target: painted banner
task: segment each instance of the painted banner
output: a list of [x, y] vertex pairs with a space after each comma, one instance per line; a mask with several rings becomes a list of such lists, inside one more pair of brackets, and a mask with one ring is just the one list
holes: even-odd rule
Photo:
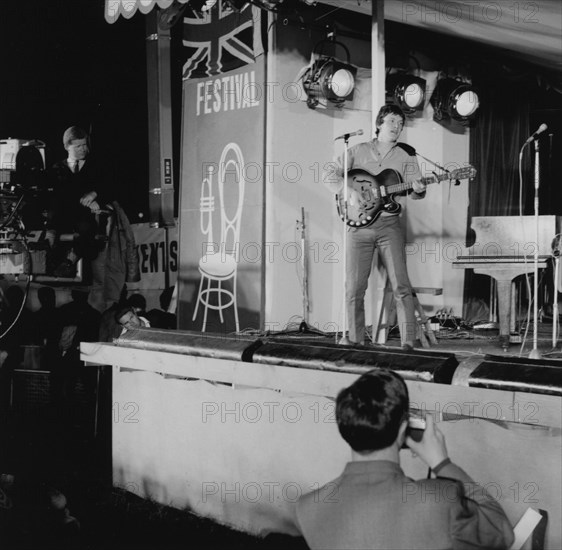
[[255, 62], [221, 75], [184, 81], [182, 167], [180, 195], [180, 260], [178, 318], [179, 328], [212, 332], [232, 332], [250, 327], [259, 328], [262, 322], [262, 291], [263, 263], [262, 259], [263, 209], [264, 123], [265, 101], [263, 96], [264, 66], [263, 56]]
[[175, 284], [178, 270], [178, 227], [162, 228], [151, 227], [148, 223], [131, 225], [134, 235], [139, 257], [139, 265], [142, 279], [136, 283], [127, 282], [127, 289], [131, 292], [138, 292], [164, 289]]
[[180, 195], [180, 259], [178, 313], [179, 328], [212, 332], [229, 332], [248, 327], [259, 327], [262, 321], [262, 290], [263, 268], [261, 254], [263, 218], [264, 114], [264, 63], [261, 36], [261, 10], [249, 4], [235, 11], [228, 2], [218, 2], [213, 8], [202, 16], [184, 18], [184, 41], [186, 60], [184, 66], [182, 160]]

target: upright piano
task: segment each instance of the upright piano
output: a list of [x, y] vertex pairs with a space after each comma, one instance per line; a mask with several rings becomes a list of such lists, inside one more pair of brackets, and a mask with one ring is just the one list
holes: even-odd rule
[[477, 236], [474, 245], [469, 248], [468, 255], [458, 256], [452, 267], [463, 269], [473, 269], [475, 273], [488, 275], [496, 280], [497, 290], [499, 333], [500, 344], [505, 348], [509, 345], [512, 314], [512, 282], [518, 275], [535, 272], [535, 252], [538, 246], [538, 269], [544, 269], [552, 255], [552, 242], [558, 231], [559, 220], [557, 216], [538, 216], [538, 240], [537, 233], [536, 220], [534, 216], [495, 216], [473, 217], [471, 227]]

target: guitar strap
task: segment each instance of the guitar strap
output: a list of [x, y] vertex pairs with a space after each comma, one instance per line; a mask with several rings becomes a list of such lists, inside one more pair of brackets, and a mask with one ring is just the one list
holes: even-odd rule
[[416, 150], [411, 146], [407, 144], [402, 142], [397, 142], [396, 146], [401, 148], [402, 149], [410, 156], [416, 156]]
[[[414, 147], [402, 142], [398, 142], [395, 146], [399, 147], [406, 152], [409, 156], [414, 157], [416, 157], [417, 153]], [[421, 196], [425, 196], [425, 191], [420, 195]], [[404, 195], [408, 193], [402, 193]]]

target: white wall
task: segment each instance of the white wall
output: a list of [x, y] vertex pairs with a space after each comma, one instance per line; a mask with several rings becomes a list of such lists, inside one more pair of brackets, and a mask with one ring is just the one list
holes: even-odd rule
[[[342, 140], [334, 142], [335, 136], [362, 128], [365, 136], [350, 138], [351, 146], [369, 137], [371, 130], [370, 95], [370, 80], [361, 80], [355, 101], [341, 110], [309, 109], [304, 101], [297, 99], [297, 76], [310, 61], [296, 48], [276, 48], [273, 44], [268, 59], [268, 82], [275, 84], [267, 106], [267, 132], [266, 159], [271, 165], [271, 180], [266, 181], [266, 240], [272, 251], [265, 267], [266, 279], [265, 316], [266, 329], [281, 330], [290, 322], [301, 322], [303, 314], [302, 267], [299, 253], [301, 236], [296, 222], [301, 219], [301, 207], [305, 210], [310, 308], [309, 324], [331, 332], [342, 325], [343, 284], [342, 247], [343, 229], [336, 212], [333, 196], [320, 182], [321, 166], [343, 151]], [[406, 218], [409, 246], [408, 264], [413, 286], [444, 288], [442, 296], [419, 295], [420, 301], [430, 314], [444, 306], [461, 315], [464, 270], [453, 270], [450, 260], [455, 258], [458, 246], [448, 244], [451, 240], [464, 244], [468, 199], [468, 182], [453, 188], [447, 182], [431, 186], [424, 201], [407, 201]], [[422, 114], [408, 121], [401, 140], [410, 143], [422, 154], [450, 168], [465, 165], [468, 160], [468, 129], [453, 127], [457, 134], [433, 121], [431, 105]], [[374, 292], [367, 295], [367, 314], [369, 319]], [[370, 284], [370, 290], [377, 289], [374, 278]], [[443, 261], [442, 250], [448, 254], [448, 259]], [[435, 73], [427, 77], [435, 79]], [[423, 169], [425, 161], [420, 160]]]
[[335, 331], [342, 324], [343, 284], [342, 247], [343, 227], [337, 216], [334, 198], [321, 182], [321, 175], [324, 165], [333, 159], [334, 152], [341, 153], [342, 140], [335, 143], [340, 149], [334, 148], [334, 137], [343, 133], [363, 128], [366, 136], [370, 134], [370, 110], [328, 110], [320, 108], [313, 110], [307, 107], [304, 95], [299, 95], [298, 75], [310, 60], [299, 53], [296, 47], [271, 53], [268, 60], [268, 82], [274, 82], [278, 91], [267, 107], [267, 137], [266, 158], [268, 163], [276, 163], [273, 181], [266, 182], [266, 239], [268, 243], [280, 243], [274, 261], [266, 263], [266, 286], [265, 313], [266, 327], [277, 330], [284, 328], [288, 322], [300, 322], [303, 316], [302, 253], [295, 262], [295, 252], [301, 249], [301, 234], [297, 227], [297, 220], [301, 220], [301, 208], [304, 208], [309, 302], [309, 324], [327, 331]]

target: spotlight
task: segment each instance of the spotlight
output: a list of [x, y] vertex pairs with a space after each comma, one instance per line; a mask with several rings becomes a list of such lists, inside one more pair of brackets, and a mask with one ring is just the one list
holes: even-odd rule
[[422, 110], [425, 102], [425, 93], [426, 83], [425, 79], [410, 75], [398, 73], [387, 76], [386, 81], [386, 92], [393, 102], [398, 105], [405, 114], [412, 114], [418, 110]]
[[474, 118], [479, 107], [479, 95], [475, 88], [469, 84], [452, 78], [446, 78], [438, 81], [430, 101], [434, 109], [434, 120], [440, 121], [448, 117], [460, 123], [467, 124]]
[[[353, 99], [357, 69], [349, 64], [349, 53], [346, 47], [342, 43], [332, 42], [334, 44], [340, 44], [345, 50], [347, 54], [348, 63], [344, 63], [328, 56], [320, 55], [308, 69], [304, 73], [302, 77], [304, 89], [307, 95], [307, 104], [309, 108], [314, 109], [320, 104], [321, 100], [327, 102], [323, 106], [327, 106], [328, 101], [340, 109], [346, 101]], [[316, 47], [314, 48], [313, 56], [316, 50]]]

